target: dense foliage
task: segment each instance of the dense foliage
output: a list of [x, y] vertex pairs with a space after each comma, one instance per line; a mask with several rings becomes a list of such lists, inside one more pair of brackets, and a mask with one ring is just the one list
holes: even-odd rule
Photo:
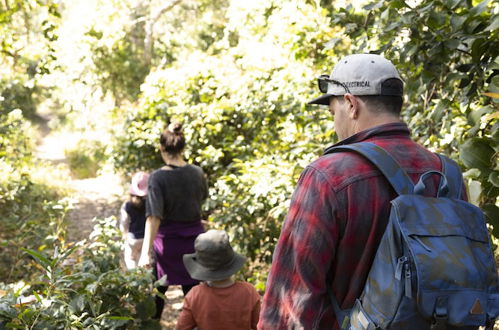
[[19, 279], [29, 277], [30, 266], [26, 263], [27, 257], [21, 248], [39, 249], [51, 246], [53, 242], [64, 236], [64, 227], [62, 221], [68, 205], [68, 201], [60, 200], [59, 192], [42, 182], [35, 181], [32, 176], [33, 165], [31, 153], [33, 141], [28, 134], [33, 128], [25, 122], [21, 111], [17, 110], [4, 115], [0, 113], [0, 208], [2, 212], [1, 216], [0, 247], [2, 252], [0, 256], [0, 266], [2, 281], [9, 282]]
[[123, 271], [119, 261], [121, 243], [115, 238], [119, 236], [115, 218], [99, 219], [90, 237], [91, 241], [85, 244], [54, 251], [52, 255], [38, 251], [25, 249], [26, 253], [32, 257], [36, 265], [35, 275], [40, 279], [29, 284], [20, 282], [10, 287], [9, 294], [0, 301], [0, 324], [10, 329], [160, 329], [158, 321], [150, 318], [155, 312], [155, 303], [152, 293], [154, 288], [151, 273], [141, 269], [127, 272]]
[[[324, 44], [335, 35], [335, 29], [329, 27], [327, 17], [309, 5], [296, 6], [291, 2], [256, 3], [250, 6], [234, 1], [216, 12], [217, 33], [212, 34], [213, 40], [207, 49], [195, 49], [170, 65], [157, 69], [147, 77], [139, 105], [127, 113], [127, 119], [123, 129], [116, 132], [115, 164], [117, 169], [132, 171], [137, 168], [153, 169], [159, 165], [158, 142], [159, 133], [172, 118], [184, 122], [189, 145], [186, 156], [206, 171], [210, 181], [210, 198], [205, 208], [213, 226], [226, 228], [242, 251], [258, 264], [265, 266], [270, 263], [272, 251], [298, 175], [309, 161], [319, 155], [325, 145], [332, 142], [331, 121], [326, 111], [305, 105], [306, 100], [314, 96], [314, 67], [324, 62], [333, 51], [324, 49]], [[204, 34], [194, 35], [195, 40], [204, 38]]]
[[409, 6], [409, 1], [374, 1], [366, 5], [361, 15], [350, 8], [341, 9], [337, 15], [332, 15], [332, 22], [346, 27], [344, 35], [352, 40], [353, 51], [383, 53], [394, 61], [404, 76], [406, 83], [407, 98], [404, 115], [418, 141], [435, 150], [447, 153], [459, 159], [467, 170], [466, 175], [470, 184], [475, 190], [471, 192], [475, 202], [481, 205], [494, 229], [493, 234], [499, 238], [499, 208], [497, 202], [499, 194], [499, 165], [497, 161], [499, 149], [499, 123], [498, 119], [499, 89], [499, 5], [486, 0], [479, 3], [467, 0], [429, 1], [425, 0]]
[[42, 77], [57, 67], [55, 51], [53, 44], [57, 39], [56, 31], [60, 16], [56, 2], [49, 0], [30, 1], [14, 0], [5, 0], [0, 5], [0, 33], [2, 37], [0, 43], [0, 61], [2, 77], [0, 81], [0, 114], [16, 109], [21, 109], [26, 117], [32, 119], [37, 118], [36, 107], [39, 102], [49, 95], [50, 87], [41, 83]]
[[[148, 0], [37, 1], [5, 0], [0, 3], [0, 101], [0, 239], [2, 280], [9, 283], [23, 278], [27, 283], [6, 285], [7, 293], [0, 304], [0, 319], [14, 326], [40, 328], [51, 322], [61, 327], [100, 328], [145, 326], [150, 303], [146, 298], [152, 289], [147, 274], [118, 272], [117, 246], [102, 244], [114, 235], [108, 219], [100, 224], [101, 231], [90, 244], [70, 250], [65, 241], [64, 215], [70, 205], [61, 193], [33, 174], [40, 165], [32, 156], [36, 128], [27, 120], [39, 122], [43, 111], [53, 114], [52, 127], [64, 127], [79, 136], [76, 143], [65, 151], [75, 177], [95, 176], [105, 165], [108, 155], [115, 170], [127, 176], [138, 169], [151, 171], [161, 165], [158, 147], [159, 134], [171, 120], [183, 121], [188, 142], [185, 158], [206, 170], [211, 191], [203, 212], [210, 226], [228, 230], [237, 249], [251, 259], [242, 275], [263, 290], [267, 269], [296, 181], [304, 167], [337, 139], [328, 110], [305, 103], [319, 94], [314, 78], [329, 71], [341, 56], [356, 52], [381, 53], [397, 65], [406, 84], [404, 119], [411, 127], [414, 138], [429, 148], [450, 155], [462, 165], [469, 188], [470, 199], [486, 211], [493, 235], [499, 240], [499, 165], [497, 161], [499, 149], [499, 37], [499, 3], [487, 0], [400, 0], [350, 1], [295, 0]], [[32, 305], [15, 305], [19, 297], [34, 295], [36, 300]]]
[[[478, 4], [471, 1], [421, 1], [411, 6], [403, 1], [376, 1], [360, 7], [319, 7], [316, 2], [258, 1], [250, 5], [230, 0], [225, 7], [215, 9], [210, 22], [212, 28], [218, 27], [209, 47], [191, 47], [205, 35], [194, 33], [189, 36], [195, 41], [188, 45], [169, 40], [177, 49], [188, 48], [189, 52], [169, 64], [152, 70], [143, 85], [138, 105], [126, 112], [126, 120], [122, 130], [116, 132], [115, 165], [117, 169], [131, 171], [137, 168], [154, 169], [160, 163], [157, 146], [159, 133], [171, 119], [185, 122], [189, 147], [186, 155], [189, 160], [202, 166], [209, 175], [211, 191], [206, 211], [212, 224], [229, 230], [240, 248], [258, 264], [268, 264], [298, 175], [308, 162], [319, 155], [325, 146], [336, 141], [329, 114], [324, 110], [306, 105], [306, 101], [316, 95], [313, 77], [329, 71], [341, 55], [356, 52], [371, 52], [384, 54], [398, 66], [405, 82], [407, 95], [404, 116], [417, 140], [433, 150], [449, 154], [464, 166], [472, 200], [484, 208], [497, 236], [499, 225], [497, 201], [498, 145], [497, 94], [483, 94], [498, 91], [497, 63], [497, 5], [486, 1]], [[183, 54], [173, 46], [172, 53]], [[183, 11], [179, 8], [176, 15], [182, 15]], [[207, 24], [201, 19], [197, 25]]]
[[35, 142], [35, 127], [27, 122], [27, 118], [34, 119], [38, 117], [36, 110], [37, 105], [43, 98], [45, 87], [38, 83], [50, 69], [55, 58], [53, 54], [54, 50], [51, 44], [56, 38], [53, 33], [59, 16], [56, 6], [50, 1], [27, 2], [23, 1], [4, 1], [0, 6], [0, 32], [3, 37], [0, 46], [1, 53], [0, 60], [2, 76], [0, 83], [0, 205], [1, 213], [0, 218], [2, 229], [0, 235], [0, 262], [1, 280], [7, 282], [30, 277], [30, 267], [27, 263], [28, 258], [21, 248], [38, 249], [45, 249], [64, 236], [63, 218], [69, 202], [61, 199], [60, 192], [32, 176], [35, 169], [32, 153]]

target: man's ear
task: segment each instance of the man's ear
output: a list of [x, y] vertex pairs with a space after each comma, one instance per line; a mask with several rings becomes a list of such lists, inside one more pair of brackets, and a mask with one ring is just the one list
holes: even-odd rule
[[349, 93], [348, 93], [344, 95], [344, 98], [345, 102], [348, 102], [348, 109], [349, 117], [352, 119], [357, 119], [359, 114], [359, 100], [353, 95]]

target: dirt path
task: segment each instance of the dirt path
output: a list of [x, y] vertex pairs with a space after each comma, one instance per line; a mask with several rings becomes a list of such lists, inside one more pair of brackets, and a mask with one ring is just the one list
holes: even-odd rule
[[[82, 179], [75, 179], [71, 176], [64, 153], [65, 146], [62, 142], [67, 139], [59, 133], [50, 132], [46, 127], [41, 127], [42, 139], [35, 152], [35, 156], [42, 161], [50, 162], [64, 173], [64, 177], [68, 179], [65, 185], [71, 192], [71, 198], [75, 201], [74, 208], [70, 210], [68, 214], [67, 241], [72, 242], [79, 241], [88, 238], [93, 228], [92, 219], [113, 216], [118, 217], [121, 204], [126, 193], [120, 178], [115, 173], [103, 173], [94, 178]], [[183, 295], [180, 286], [171, 286], [166, 294], [168, 301], [165, 305], [161, 322], [163, 329], [175, 329], [176, 321], [182, 305]]]

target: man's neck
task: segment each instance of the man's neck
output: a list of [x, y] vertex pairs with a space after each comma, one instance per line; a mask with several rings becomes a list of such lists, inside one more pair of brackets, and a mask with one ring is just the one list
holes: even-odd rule
[[358, 133], [365, 130], [378, 126], [394, 123], [401, 123], [402, 121], [400, 117], [394, 115], [381, 113], [379, 114], [370, 116], [358, 121], [354, 124], [354, 134]]

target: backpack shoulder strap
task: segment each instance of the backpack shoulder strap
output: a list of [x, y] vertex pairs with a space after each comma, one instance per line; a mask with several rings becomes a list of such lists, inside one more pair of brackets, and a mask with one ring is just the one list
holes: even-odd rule
[[440, 154], [437, 154], [442, 164], [442, 171], [447, 179], [449, 190], [448, 197], [459, 199], [461, 198], [463, 184], [463, 180], [461, 171], [457, 163], [445, 156]]
[[331, 153], [339, 151], [354, 151], [362, 155], [375, 165], [380, 170], [390, 183], [398, 195], [413, 194], [414, 190], [414, 184], [410, 178], [393, 157], [390, 155], [382, 148], [370, 142], [362, 142], [348, 145], [334, 147], [327, 150], [326, 153]]

